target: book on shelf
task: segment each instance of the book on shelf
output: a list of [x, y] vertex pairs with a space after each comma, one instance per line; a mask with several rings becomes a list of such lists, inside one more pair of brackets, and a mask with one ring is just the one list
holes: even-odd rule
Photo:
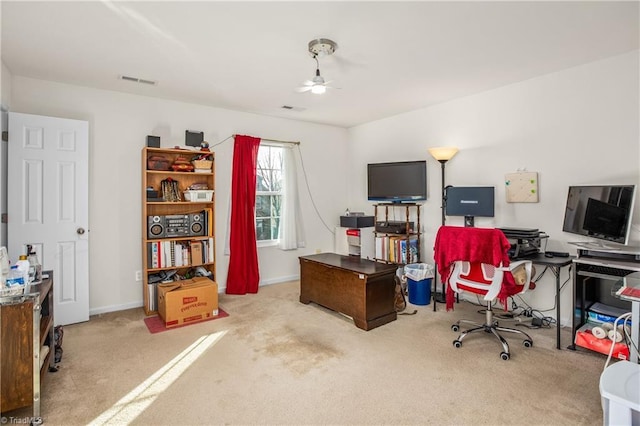
[[191, 265], [194, 266], [202, 265], [204, 261], [203, 254], [203, 248], [202, 241], [191, 241], [190, 245], [191, 249]]
[[384, 235], [384, 236], [375, 236], [375, 259], [404, 264], [418, 262], [418, 241], [417, 237], [413, 237], [407, 238], [403, 236], [394, 236]]
[[191, 264], [190, 248], [190, 242], [186, 241], [155, 241], [148, 243], [148, 253], [147, 257], [148, 261], [148, 268], [154, 269], [159, 268], [177, 267], [188, 266]]
[[386, 259], [386, 247], [387, 243], [386, 242], [386, 236], [376, 236], [375, 239], [375, 258], [378, 259]]
[[183, 244], [178, 242], [176, 242], [174, 248], [174, 266], [179, 267], [179, 266], [183, 266]]

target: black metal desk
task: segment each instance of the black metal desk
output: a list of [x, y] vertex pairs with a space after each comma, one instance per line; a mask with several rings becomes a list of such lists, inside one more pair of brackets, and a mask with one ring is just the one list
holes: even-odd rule
[[557, 349], [561, 350], [560, 323], [561, 316], [560, 297], [560, 272], [563, 267], [571, 265], [576, 256], [562, 257], [546, 257], [543, 253], [539, 253], [535, 256], [523, 258], [522, 260], [531, 260], [533, 264], [548, 267], [554, 275], [556, 280], [556, 323], [557, 333], [556, 337], [557, 341]]

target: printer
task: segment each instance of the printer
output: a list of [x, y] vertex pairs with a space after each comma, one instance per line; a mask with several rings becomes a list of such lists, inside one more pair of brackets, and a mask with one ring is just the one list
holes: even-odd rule
[[526, 228], [498, 228], [503, 232], [510, 243], [510, 247], [508, 251], [508, 255], [510, 259], [524, 259], [535, 256], [539, 253], [545, 251], [548, 235], [538, 229]]

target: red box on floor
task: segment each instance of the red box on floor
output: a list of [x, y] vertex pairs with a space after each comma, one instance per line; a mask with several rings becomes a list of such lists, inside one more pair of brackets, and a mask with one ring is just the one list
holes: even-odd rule
[[[592, 334], [591, 329], [598, 324], [595, 324], [588, 323], [584, 325], [576, 332], [575, 343], [578, 346], [598, 352], [608, 356], [613, 341], [607, 338], [599, 339]], [[629, 360], [629, 346], [621, 342], [616, 344], [615, 342], [612, 357], [622, 360]]]
[[218, 315], [218, 290], [217, 283], [205, 277], [198, 277], [191, 279], [160, 284], [158, 286], [158, 311], [160, 316], [164, 321], [167, 328], [173, 327], [178, 325], [200, 321]]

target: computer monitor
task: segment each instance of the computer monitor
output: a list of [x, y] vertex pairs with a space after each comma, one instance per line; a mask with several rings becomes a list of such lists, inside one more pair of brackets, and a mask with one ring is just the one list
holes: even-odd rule
[[627, 244], [629, 239], [636, 187], [632, 184], [627, 185], [582, 185], [570, 186], [567, 197], [563, 226], [563, 231], [570, 233], [586, 236], [600, 240], [623, 244]]
[[445, 213], [449, 216], [464, 216], [465, 220], [465, 226], [474, 226], [474, 216], [487, 217], [494, 217], [495, 201], [495, 189], [493, 186], [489, 187], [455, 187], [451, 186], [446, 188], [446, 196]]

